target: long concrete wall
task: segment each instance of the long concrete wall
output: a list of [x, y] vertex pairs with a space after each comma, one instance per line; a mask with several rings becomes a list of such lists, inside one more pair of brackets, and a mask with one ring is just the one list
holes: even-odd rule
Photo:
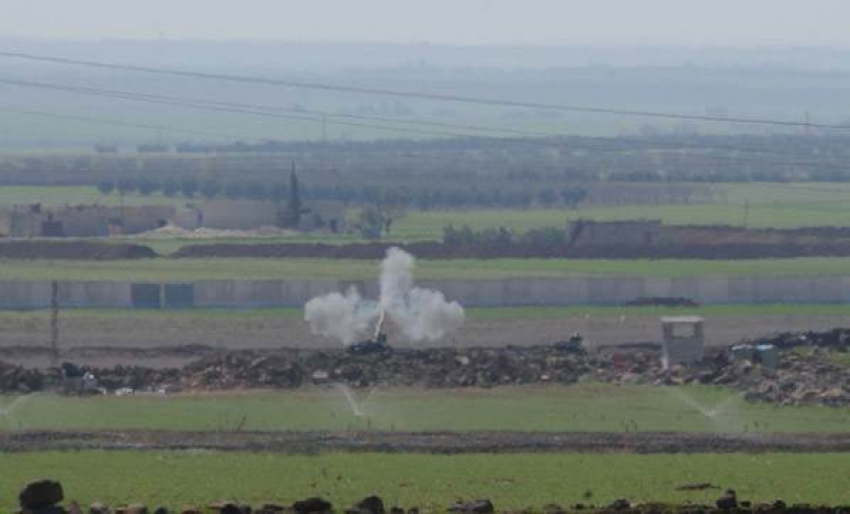
[[[823, 275], [819, 276], [712, 276], [675, 278], [663, 277], [578, 277], [553, 279], [451, 280], [422, 280], [419, 285], [442, 291], [448, 299], [458, 301], [466, 306], [583, 305], [619, 305], [643, 297], [684, 297], [706, 304], [822, 303], [841, 303], [850, 301], [850, 276]], [[364, 297], [377, 298], [379, 288], [375, 281], [298, 280], [204, 281], [186, 284], [135, 284], [127, 282], [57, 282], [57, 302], [62, 307], [128, 308], [133, 307], [221, 307], [238, 308], [261, 307], [299, 307], [317, 295], [356, 287]], [[45, 309], [51, 306], [53, 291], [51, 282], [0, 281], [0, 309]]]

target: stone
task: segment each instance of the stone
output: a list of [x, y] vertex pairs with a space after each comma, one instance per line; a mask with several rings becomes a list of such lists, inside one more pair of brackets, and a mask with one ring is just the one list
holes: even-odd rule
[[259, 514], [270, 514], [284, 512], [288, 509], [285, 506], [277, 504], [271, 503], [264, 503], [257, 512]]
[[626, 510], [631, 508], [630, 502], [625, 499], [617, 499], [608, 506], [608, 509], [617, 511]]
[[233, 502], [225, 501], [216, 501], [208, 505], [208, 508], [214, 512], [218, 513], [222, 513], [241, 514], [242, 512], [239, 506]]
[[385, 514], [386, 512], [382, 499], [377, 496], [373, 495], [365, 498], [358, 502], [356, 506], [357, 510], [366, 514]]
[[737, 508], [738, 504], [736, 495], [735, 490], [729, 489], [716, 501], [716, 505], [718, 509], [723, 510], [732, 510]]
[[467, 513], [486, 514], [492, 514], [494, 511], [494, 507], [491, 501], [487, 499], [480, 499], [475, 501], [466, 503], [460, 502], [457, 503], [448, 509], [450, 511]]
[[19, 504], [22, 510], [31, 510], [40, 509], [58, 504], [64, 499], [63, 489], [59, 482], [47, 479], [37, 480], [26, 485], [19, 495]]
[[332, 509], [332, 505], [330, 502], [319, 497], [313, 497], [298, 501], [293, 503], [292, 508], [294, 511], [300, 514], [321, 513], [330, 512]]
[[91, 504], [89, 508], [89, 514], [110, 514], [111, 512], [110, 508], [104, 503], [99, 501], [96, 501]]

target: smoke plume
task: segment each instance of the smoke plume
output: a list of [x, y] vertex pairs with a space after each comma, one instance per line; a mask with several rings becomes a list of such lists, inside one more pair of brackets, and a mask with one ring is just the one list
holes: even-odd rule
[[332, 293], [312, 299], [305, 306], [305, 319], [310, 325], [313, 333], [338, 340], [347, 345], [352, 343], [367, 332], [370, 325], [375, 322], [375, 335], [380, 332], [385, 318], [389, 318], [410, 341], [436, 340], [459, 328], [464, 320], [464, 309], [456, 302], [448, 302], [441, 292], [413, 286], [414, 256], [400, 249], [394, 247], [389, 249], [381, 264], [380, 285], [380, 297], [377, 302], [361, 298], [356, 289], [352, 287], [346, 294]]
[[329, 338], [336, 339], [347, 345], [355, 342], [358, 336], [368, 329], [377, 311], [377, 307], [374, 302], [370, 302], [361, 298], [355, 287], [351, 287], [344, 296], [337, 292], [314, 298], [307, 302], [304, 307], [305, 319], [309, 323], [313, 333]]

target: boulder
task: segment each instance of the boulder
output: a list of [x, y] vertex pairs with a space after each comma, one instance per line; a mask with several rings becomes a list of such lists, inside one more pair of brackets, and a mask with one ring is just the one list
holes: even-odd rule
[[380, 497], [373, 495], [365, 498], [356, 504], [356, 510], [362, 514], [386, 514], [384, 503]]
[[257, 514], [271, 514], [283, 512], [287, 511], [287, 507], [278, 504], [270, 503], [265, 503], [257, 510]]
[[620, 511], [627, 510], [631, 508], [630, 502], [625, 499], [617, 499], [608, 506], [608, 510]]
[[98, 501], [91, 503], [89, 510], [89, 514], [110, 514], [111, 512], [110, 508], [105, 503]]
[[19, 495], [19, 504], [22, 510], [36, 510], [55, 505], [61, 502], [64, 497], [62, 486], [59, 482], [47, 479], [42, 479], [30, 483], [26, 485]]
[[487, 514], [492, 514], [494, 511], [494, 507], [491, 501], [487, 499], [481, 499], [470, 502], [459, 502], [455, 504], [448, 509], [449, 511], [466, 513]]
[[328, 501], [319, 497], [312, 497], [304, 500], [300, 500], [293, 503], [292, 508], [295, 512], [299, 514], [322, 513], [326, 513], [332, 511], [332, 504]]
[[721, 510], [732, 510], [737, 508], [738, 504], [735, 490], [729, 489], [716, 501], [717, 508]]

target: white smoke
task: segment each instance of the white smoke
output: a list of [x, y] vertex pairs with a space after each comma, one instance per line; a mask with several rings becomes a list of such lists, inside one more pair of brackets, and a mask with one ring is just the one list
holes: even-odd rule
[[347, 345], [356, 341], [358, 336], [369, 327], [377, 311], [376, 303], [367, 301], [361, 298], [355, 287], [351, 287], [344, 296], [337, 292], [314, 298], [307, 302], [304, 307], [305, 319], [309, 324], [313, 333], [326, 337], [336, 339]]
[[436, 340], [459, 328], [464, 320], [464, 309], [456, 302], [448, 302], [441, 292], [413, 287], [413, 270], [416, 262], [412, 255], [398, 248], [389, 248], [381, 264], [380, 285], [380, 297], [378, 302], [362, 299], [355, 288], [351, 288], [344, 296], [339, 293], [333, 293], [312, 299], [305, 306], [305, 318], [314, 333], [339, 340], [344, 344], [350, 344], [367, 332], [368, 327], [376, 320], [375, 334], [379, 333], [385, 318], [389, 318], [400, 329], [402, 334], [411, 341]]

